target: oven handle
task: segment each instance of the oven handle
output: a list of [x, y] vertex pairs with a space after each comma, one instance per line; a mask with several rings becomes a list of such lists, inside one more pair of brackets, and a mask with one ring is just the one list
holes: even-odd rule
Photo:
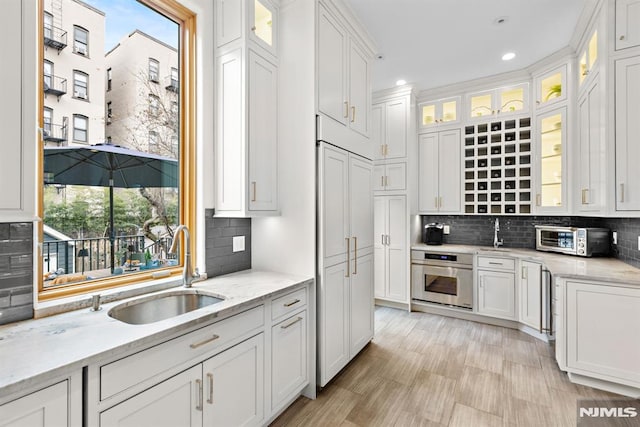
[[423, 269], [423, 274], [431, 274], [444, 276], [451, 277], [456, 277], [456, 270], [469, 271], [473, 270], [471, 266], [467, 267], [457, 266], [444, 267], [425, 264], [413, 264], [420, 267]]

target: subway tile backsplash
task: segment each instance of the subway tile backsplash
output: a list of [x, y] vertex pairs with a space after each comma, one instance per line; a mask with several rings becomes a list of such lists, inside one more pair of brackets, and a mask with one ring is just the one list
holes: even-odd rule
[[33, 246], [33, 227], [31, 223], [0, 223], [0, 325], [26, 319], [33, 318], [33, 266], [32, 262]]
[[[213, 210], [207, 209], [205, 213], [206, 217], [206, 272], [208, 277], [213, 277], [252, 268], [251, 267], [251, 218], [223, 218], [213, 217]], [[240, 252], [233, 252], [233, 236], [245, 236], [245, 250]]]
[[603, 227], [618, 232], [618, 245], [612, 245], [611, 255], [629, 264], [640, 268], [640, 252], [638, 248], [638, 236], [640, 236], [640, 218], [606, 218], [559, 216], [502, 216], [480, 215], [426, 215], [421, 217], [423, 226], [428, 223], [437, 222], [450, 225], [451, 229], [450, 235], [444, 235], [444, 242], [452, 244], [467, 244], [489, 246], [493, 245], [494, 223], [497, 217], [500, 222], [500, 231], [499, 236], [504, 242], [505, 247], [535, 249], [535, 232], [534, 225], [550, 225], [586, 227]]

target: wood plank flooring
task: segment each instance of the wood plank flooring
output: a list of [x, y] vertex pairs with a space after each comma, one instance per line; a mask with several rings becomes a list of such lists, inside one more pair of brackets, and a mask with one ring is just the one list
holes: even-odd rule
[[451, 426], [473, 427], [484, 426], [576, 426], [576, 399], [616, 397], [609, 393], [571, 383], [564, 372], [558, 369], [551, 346], [516, 330], [424, 313], [414, 313], [378, 306], [375, 313], [376, 323], [376, 337], [313, 401], [302, 397], [273, 422], [271, 426]]

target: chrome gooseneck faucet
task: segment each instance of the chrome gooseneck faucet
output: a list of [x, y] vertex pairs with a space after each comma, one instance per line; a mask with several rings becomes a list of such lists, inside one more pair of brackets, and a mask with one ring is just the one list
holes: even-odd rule
[[500, 230], [499, 220], [500, 219], [496, 218], [494, 228], [494, 238], [493, 247], [497, 249], [498, 247], [503, 245], [503, 239], [498, 239], [498, 233]]
[[174, 253], [179, 241], [178, 237], [180, 232], [184, 232], [185, 238], [184, 257], [183, 282], [183, 286], [187, 288], [191, 287], [194, 280], [200, 278], [197, 267], [193, 273], [192, 270], [191, 264], [190, 243], [190, 235], [188, 229], [185, 225], [179, 225], [176, 230], [174, 234], [174, 239], [170, 249], [168, 253]]

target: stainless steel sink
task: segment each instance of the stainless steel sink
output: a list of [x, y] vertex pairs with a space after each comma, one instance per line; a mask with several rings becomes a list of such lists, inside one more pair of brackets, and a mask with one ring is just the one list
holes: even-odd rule
[[129, 324], [147, 324], [170, 318], [221, 302], [225, 299], [219, 296], [210, 295], [198, 290], [190, 289], [170, 292], [141, 298], [118, 305], [109, 310], [108, 315], [113, 318]]

